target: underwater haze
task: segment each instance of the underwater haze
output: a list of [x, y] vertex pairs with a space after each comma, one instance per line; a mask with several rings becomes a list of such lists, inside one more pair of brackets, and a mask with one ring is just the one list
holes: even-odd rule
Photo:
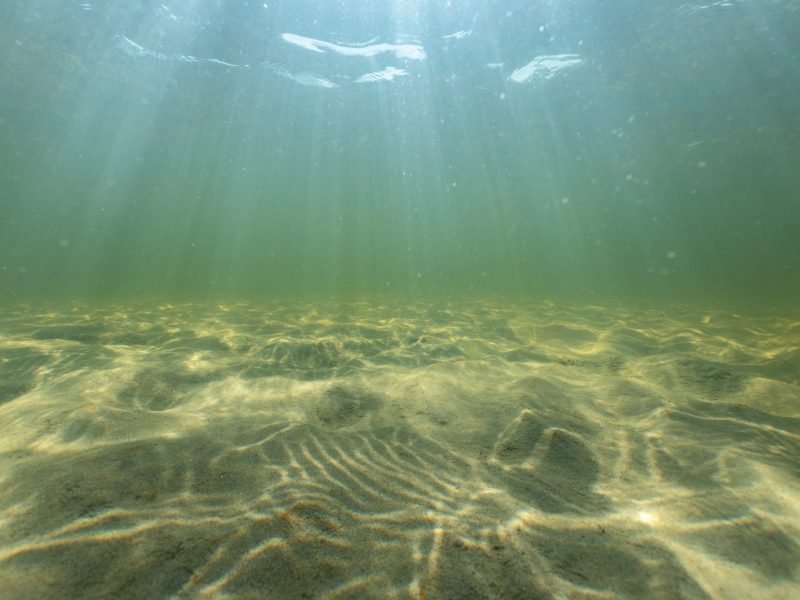
[[81, 598], [338, 599], [778, 600], [800, 597], [800, 4], [797, 0], [338, 0], [2, 0], [0, 18], [0, 600]]
[[799, 297], [800, 157], [800, 40], [797, 2], [736, 0], [710, 3], [608, 1], [508, 2], [489, 7], [477, 2], [63, 2], [7, 0], [1, 22], [0, 288], [5, 299], [156, 297], [405, 294], [481, 295], [485, 292], [578, 300], [655, 297], [669, 301], [792, 305]]

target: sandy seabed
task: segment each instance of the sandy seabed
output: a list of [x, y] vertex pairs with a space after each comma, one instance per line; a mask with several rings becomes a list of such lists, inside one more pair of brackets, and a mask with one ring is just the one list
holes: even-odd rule
[[676, 308], [668, 311], [487, 302], [462, 304], [208, 304], [44, 307], [18, 306], [0, 315], [0, 598], [409, 598], [440, 599], [800, 598], [800, 321], [794, 318], [760, 318]]

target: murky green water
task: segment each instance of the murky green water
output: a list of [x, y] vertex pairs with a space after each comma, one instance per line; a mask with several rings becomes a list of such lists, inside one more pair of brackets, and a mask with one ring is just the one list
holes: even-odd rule
[[800, 448], [800, 168], [800, 4], [792, 0], [661, 1], [423, 2], [215, 1], [163, 2], [5, 0], [0, 7], [0, 447], [0, 597], [417, 598], [787, 598], [800, 594]]
[[511, 2], [491, 9], [476, 3], [419, 2], [324, 5], [318, 2], [191, 2], [5, 2], [0, 35], [3, 44], [0, 287], [8, 300], [80, 295], [92, 297], [319, 294], [517, 294], [585, 300], [600, 297], [791, 305], [800, 290], [796, 234], [800, 220], [799, 156], [797, 3], [737, 1], [708, 4], [616, 2]]

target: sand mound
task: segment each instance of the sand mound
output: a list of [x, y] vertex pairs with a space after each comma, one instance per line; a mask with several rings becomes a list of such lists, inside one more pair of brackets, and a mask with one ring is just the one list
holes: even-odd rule
[[749, 322], [716, 314], [705, 330], [697, 327], [704, 315], [674, 317], [542, 305], [524, 307], [477, 305], [397, 306], [199, 306], [75, 308], [37, 312], [22, 308], [0, 323], [0, 596], [12, 598], [176, 597], [181, 598], [783, 598], [800, 594], [800, 462], [800, 398], [789, 321]]

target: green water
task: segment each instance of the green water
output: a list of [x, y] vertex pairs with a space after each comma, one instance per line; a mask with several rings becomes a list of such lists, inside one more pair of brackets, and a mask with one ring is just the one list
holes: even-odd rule
[[441, 600], [489, 599], [735, 600], [800, 598], [800, 3], [796, 0], [540, 0], [245, 1], [1, 0], [0, 5], [0, 600], [86, 598]]
[[[162, 4], [158, 2], [48, 2], [8, 0], [0, 18], [0, 288], [6, 301], [63, 298], [332, 296], [493, 294], [576, 300], [647, 298], [666, 302], [744, 303], [755, 306], [792, 305], [800, 291], [800, 183], [799, 42], [800, 15], [796, 2], [733, 2], [706, 6], [672, 2], [512, 2], [490, 9], [477, 2], [336, 4], [306, 2]], [[510, 76], [538, 57], [573, 55], [574, 65], [537, 70], [524, 82]], [[411, 58], [391, 50], [364, 56], [340, 51], [369, 43], [412, 46]], [[406, 73], [389, 80], [357, 81], [390, 67]], [[310, 49], [284, 33], [333, 45]]]

